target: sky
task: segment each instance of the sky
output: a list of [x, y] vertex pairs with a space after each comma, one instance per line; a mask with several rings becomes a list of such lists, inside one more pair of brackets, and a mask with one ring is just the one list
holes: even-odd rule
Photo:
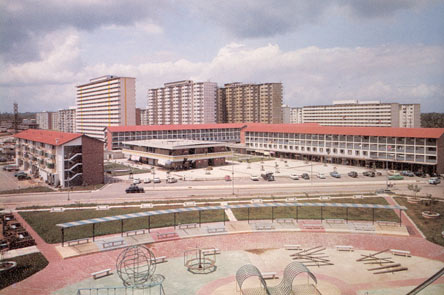
[[0, 112], [13, 112], [13, 101], [18, 103], [20, 112], [54, 111], [75, 105], [76, 87], [104, 74], [136, 78], [136, 107], [146, 108], [148, 89], [162, 87], [164, 83], [187, 79], [217, 82], [219, 86], [232, 82], [256, 83], [283, 82], [283, 103], [294, 107], [331, 104], [333, 100], [378, 100], [383, 102], [420, 103], [422, 112], [444, 112], [444, 0], [274, 0], [65, 0], [0, 0]]

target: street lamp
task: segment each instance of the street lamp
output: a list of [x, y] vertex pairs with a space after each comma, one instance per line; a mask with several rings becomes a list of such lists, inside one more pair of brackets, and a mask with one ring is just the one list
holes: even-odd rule
[[232, 192], [233, 196], [235, 194], [234, 189], [234, 152], [232, 149], [232, 160], [231, 158], [232, 162]]
[[155, 174], [155, 168], [156, 167], [152, 166], [153, 181], [153, 191], [155, 187], [155, 180], [154, 182]]

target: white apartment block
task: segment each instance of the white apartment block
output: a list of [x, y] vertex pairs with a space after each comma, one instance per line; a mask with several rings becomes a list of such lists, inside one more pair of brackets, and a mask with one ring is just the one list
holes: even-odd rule
[[136, 113], [135, 78], [108, 75], [92, 79], [88, 83], [77, 86], [76, 117], [76, 131], [104, 141], [104, 128], [111, 126], [125, 126], [136, 125]]
[[140, 109], [140, 125], [146, 125], [150, 124], [148, 122], [148, 109]]
[[383, 103], [377, 101], [342, 100], [344, 101], [333, 101], [333, 105], [309, 106], [302, 107], [302, 123], [318, 123], [325, 126], [341, 126], [364, 127], [405, 127], [416, 128], [420, 127], [420, 104], [415, 104], [405, 105], [397, 103]]
[[148, 89], [147, 108], [147, 124], [141, 125], [159, 125], [182, 124], [211, 124], [216, 122], [216, 105], [217, 83], [211, 82], [194, 82], [190, 80], [166, 83], [163, 88]]
[[38, 128], [41, 129], [49, 130], [51, 129], [56, 130], [56, 129], [54, 125], [53, 120], [58, 119], [56, 118], [58, 117], [54, 116], [54, 112], [50, 112], [46, 111], [44, 112], [40, 112], [36, 113], [36, 123], [38, 124]]
[[76, 120], [75, 122], [76, 116], [76, 109], [75, 107], [71, 107], [68, 109], [64, 109], [58, 110], [58, 130], [64, 132], [75, 133], [76, 131]]
[[291, 107], [287, 105], [283, 105], [282, 108], [282, 113], [283, 123], [286, 124], [298, 124], [302, 123], [302, 108], [300, 107]]
[[58, 112], [51, 112], [50, 115], [51, 118], [50, 123], [50, 130], [59, 130], [59, 116]]

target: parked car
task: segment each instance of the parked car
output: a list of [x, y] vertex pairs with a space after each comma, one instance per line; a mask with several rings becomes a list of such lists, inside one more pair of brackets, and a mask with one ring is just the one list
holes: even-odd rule
[[252, 181], [259, 181], [259, 176], [257, 175], [251, 175], [250, 178]]
[[168, 183], [176, 183], [177, 181], [177, 179], [173, 177], [168, 177], [166, 181]]
[[358, 173], [355, 171], [350, 171], [348, 174], [349, 177], [356, 178], [358, 177]]
[[394, 175], [399, 175], [398, 171], [394, 170], [388, 170], [387, 173], [389, 176]]
[[301, 178], [306, 179], [304, 180], [309, 180], [310, 178], [309, 174], [307, 173], [303, 173], [301, 176]]
[[376, 193], [380, 193], [393, 194], [393, 193], [394, 192], [389, 189], [380, 189], [376, 191]]
[[132, 184], [131, 183], [130, 187], [129, 187], [124, 191], [127, 193], [144, 193], [144, 189], [141, 187], [136, 186], [138, 185]]
[[415, 175], [419, 177], [423, 177], [424, 174], [423, 171], [417, 171], [413, 173], [415, 174]]
[[26, 180], [31, 179], [31, 177], [27, 175], [27, 174], [23, 172], [23, 173], [17, 175], [17, 179], [20, 180]]
[[146, 184], [149, 183], [151, 183], [151, 179], [149, 178], [145, 178], [143, 182]]
[[141, 182], [141, 180], [139, 179], [134, 179], [133, 182], [133, 184], [140, 184]]
[[388, 180], [403, 180], [404, 178], [402, 175], [398, 174], [393, 174], [395, 175], [390, 175], [388, 178]]
[[322, 173], [320, 173], [316, 176], [320, 179], [326, 179], [326, 175]]
[[7, 162], [7, 159], [3, 157], [0, 157], [0, 162]]
[[27, 175], [27, 173], [23, 171], [19, 171], [13, 174], [15, 175], [13, 176], [18, 177], [20, 175]]
[[275, 179], [274, 174], [271, 172], [266, 172], [268, 173], [261, 174], [262, 178], [265, 180], [270, 181], [274, 181]]
[[231, 181], [231, 179], [230, 175], [225, 175], [224, 180], [227, 181]]
[[371, 177], [375, 177], [375, 172], [371, 171], [364, 171], [363, 174], [365, 176]]
[[335, 178], [341, 178], [341, 175], [336, 171], [334, 171], [330, 173], [331, 176]]
[[8, 171], [17, 171], [19, 170], [18, 166], [14, 165], [7, 165], [3, 167], [3, 170]]
[[161, 182], [160, 178], [156, 177], [154, 177], [153, 180], [154, 183], [161, 183]]
[[290, 179], [295, 180], [299, 180], [299, 176], [296, 174], [290, 174], [289, 178], [290, 176]]
[[441, 183], [440, 178], [436, 177], [433, 177], [429, 179], [429, 184], [433, 184], [436, 185], [440, 183], [440, 181]]
[[413, 172], [409, 171], [402, 171], [400, 174], [403, 176], [414, 177], [415, 175]]

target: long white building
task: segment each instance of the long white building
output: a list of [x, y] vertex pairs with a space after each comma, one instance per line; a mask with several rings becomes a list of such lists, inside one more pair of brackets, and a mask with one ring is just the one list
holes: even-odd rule
[[382, 103], [379, 101], [342, 100], [343, 101], [333, 101], [333, 105], [305, 106], [302, 109], [302, 123], [318, 123], [325, 126], [339, 126], [362, 127], [395, 127], [420, 128], [420, 104]]
[[88, 83], [77, 86], [76, 117], [76, 131], [104, 141], [104, 128], [111, 126], [127, 126], [136, 124], [135, 113], [136, 96], [135, 95], [135, 78], [127, 77], [120, 77], [108, 75], [92, 79]]
[[210, 124], [216, 122], [216, 105], [217, 83], [211, 82], [194, 82], [190, 80], [166, 83], [163, 88], [148, 89], [147, 108], [148, 125], [190, 124]]

